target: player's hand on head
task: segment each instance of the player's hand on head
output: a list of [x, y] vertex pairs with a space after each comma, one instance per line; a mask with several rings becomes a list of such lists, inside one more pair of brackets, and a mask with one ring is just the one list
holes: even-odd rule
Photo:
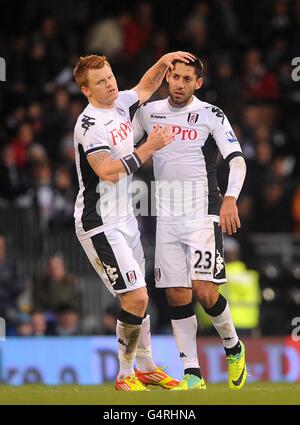
[[177, 60], [185, 63], [194, 62], [196, 58], [195, 57], [195, 56], [188, 52], [180, 51], [176, 51], [178, 52], [173, 52], [166, 54], [161, 58], [162, 62], [166, 65], [171, 69], [175, 68], [174, 67], [173, 62]]
[[235, 197], [231, 196], [225, 196], [221, 207], [220, 214], [220, 221], [219, 225], [221, 226], [223, 233], [228, 233], [226, 234], [231, 235], [236, 232], [241, 226]]

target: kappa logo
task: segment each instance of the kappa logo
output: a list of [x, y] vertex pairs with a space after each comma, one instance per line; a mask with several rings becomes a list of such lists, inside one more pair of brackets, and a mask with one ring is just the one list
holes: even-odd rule
[[186, 358], [187, 357], [185, 353], [184, 352], [180, 352], [180, 358], [184, 358], [185, 357]]
[[[216, 107], [212, 107], [211, 109], [213, 113], [215, 113], [217, 117], [222, 119], [222, 125], [224, 122], [225, 116], [224, 112], [220, 109]], [[206, 109], [210, 108], [211, 107], [206, 107]]]
[[104, 267], [111, 284], [113, 285], [116, 284], [117, 278], [118, 280], [119, 275], [116, 273], [117, 269], [116, 267], [112, 267], [108, 265], [102, 261], [102, 263]]
[[134, 270], [132, 270], [126, 273], [127, 279], [129, 283], [130, 284], [134, 285], [136, 283], [137, 279], [136, 274]]
[[217, 273], [216, 271], [215, 276], [217, 276], [224, 268], [224, 260], [219, 251], [218, 249], [217, 252], [216, 263], [216, 267]]
[[100, 259], [98, 258], [96, 258], [95, 261], [96, 267], [100, 269], [98, 270], [102, 273], [105, 271], [104, 267]]
[[155, 281], [158, 283], [160, 281], [161, 277], [161, 269], [159, 268], [155, 268], [155, 274], [154, 272], [155, 276]]
[[168, 118], [164, 115], [151, 114], [150, 117], [156, 119], [165, 119]]
[[188, 123], [191, 125], [193, 125], [197, 123], [199, 116], [199, 114], [195, 113], [189, 113], [188, 116]]
[[91, 126], [95, 125], [95, 118], [85, 115], [83, 115], [81, 127], [85, 129], [84, 136], [88, 130]]
[[119, 338], [118, 341], [119, 344], [124, 346], [127, 347], [129, 346], [127, 345], [126, 345], [123, 339]]

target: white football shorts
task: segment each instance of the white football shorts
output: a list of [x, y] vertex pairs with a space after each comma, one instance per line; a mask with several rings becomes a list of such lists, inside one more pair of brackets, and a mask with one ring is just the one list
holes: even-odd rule
[[155, 261], [155, 280], [157, 288], [182, 287], [192, 287], [191, 280], [201, 280], [213, 282], [219, 284], [226, 282], [222, 231], [216, 220], [209, 218], [201, 221], [172, 224], [157, 222]]
[[145, 261], [144, 254], [140, 238], [140, 234], [136, 218], [133, 215], [129, 220], [123, 222], [112, 228], [85, 239], [78, 238], [90, 262], [105, 285], [114, 296], [146, 286], [145, 279]]

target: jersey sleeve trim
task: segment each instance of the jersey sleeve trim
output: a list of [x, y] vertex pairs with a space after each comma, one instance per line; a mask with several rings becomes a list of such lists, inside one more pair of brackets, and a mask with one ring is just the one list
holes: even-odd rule
[[129, 107], [130, 120], [132, 121], [135, 114], [139, 106], [139, 99], [138, 101], [134, 103], [134, 104]]
[[232, 159], [236, 157], [240, 157], [244, 158], [244, 156], [243, 152], [237, 151], [235, 152], [233, 152], [228, 155], [225, 159], [225, 160], [228, 164]]
[[145, 131], [143, 135], [135, 144], [135, 148], [139, 148], [137, 147], [141, 146], [142, 142], [144, 142], [146, 137], [148, 136], [146, 132]]
[[93, 153], [97, 151], [102, 151], [102, 150], [110, 152], [110, 150], [109, 146], [97, 146], [99, 147], [95, 147], [90, 149], [85, 152], [86, 156], [89, 154]]

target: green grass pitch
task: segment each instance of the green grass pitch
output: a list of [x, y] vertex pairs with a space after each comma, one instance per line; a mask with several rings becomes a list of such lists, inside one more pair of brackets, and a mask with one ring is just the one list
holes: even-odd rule
[[115, 392], [113, 383], [96, 386], [66, 385], [62, 386], [30, 385], [17, 387], [11, 386], [0, 385], [0, 405], [12, 405], [17, 404], [28, 405], [32, 404], [49, 405], [121, 405], [212, 405], [248, 404], [272, 404], [276, 405], [285, 404], [300, 404], [300, 383], [281, 383], [259, 382], [261, 383], [247, 384], [241, 391], [235, 391], [229, 390], [226, 384], [209, 384], [207, 390], [171, 392], [154, 387], [148, 387], [152, 390], [148, 392]]

